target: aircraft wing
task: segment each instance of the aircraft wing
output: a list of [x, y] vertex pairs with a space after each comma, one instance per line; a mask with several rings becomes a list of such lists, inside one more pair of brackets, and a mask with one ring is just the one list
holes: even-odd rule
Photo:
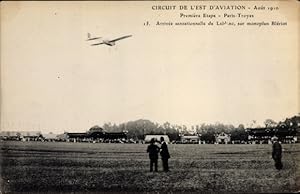
[[102, 38], [100, 37], [95, 37], [93, 38], [88, 38], [86, 41], [94, 40]]
[[104, 44], [102, 41], [101, 43], [91, 44], [91, 46], [94, 46]]
[[124, 36], [114, 39], [115, 40], [110, 40], [110, 42], [114, 42], [119, 40], [127, 38], [133, 36], [131, 35], [126, 35], [128, 36]]

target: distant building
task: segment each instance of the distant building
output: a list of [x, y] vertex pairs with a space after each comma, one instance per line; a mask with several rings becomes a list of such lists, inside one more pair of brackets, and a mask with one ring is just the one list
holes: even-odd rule
[[5, 140], [20, 140], [20, 136], [21, 136], [20, 132], [14, 131], [0, 131], [0, 139]]
[[5, 140], [14, 140], [31, 141], [37, 141], [41, 140], [42, 136], [40, 131], [1, 131], [0, 134], [0, 139]]
[[64, 136], [65, 141], [72, 142], [117, 142], [121, 143], [126, 140], [127, 140], [127, 133], [125, 132], [105, 132], [102, 128], [98, 126], [95, 126], [91, 128], [85, 133], [65, 133]]
[[297, 129], [287, 125], [283, 123], [281, 123], [275, 128], [251, 128], [247, 129], [248, 136], [248, 140], [253, 143], [270, 143], [271, 139], [275, 136], [279, 138], [279, 142], [280, 141], [284, 143], [293, 143], [297, 142]]
[[275, 134], [274, 135], [274, 130], [270, 128], [249, 128], [245, 130], [248, 134], [248, 141], [255, 143], [268, 143]]
[[43, 133], [42, 136], [44, 141], [57, 141], [58, 139], [58, 135], [57, 134], [49, 133]]
[[227, 134], [223, 132], [219, 134], [216, 134], [215, 136], [217, 145], [218, 144], [228, 144], [230, 142], [231, 138], [230, 139], [230, 134]]
[[65, 138], [67, 142], [82, 142], [89, 141], [87, 133], [65, 133]]
[[66, 133], [62, 133], [64, 134], [58, 134], [57, 136], [57, 140], [60, 141], [66, 141]]
[[196, 135], [181, 135], [180, 138], [180, 142], [184, 144], [199, 144], [200, 138], [200, 136]]
[[163, 137], [165, 142], [168, 143], [170, 143], [170, 139], [169, 139], [168, 135], [146, 135], [144, 141], [145, 139], [145, 143], [150, 143], [150, 142], [153, 137], [156, 141], [160, 141], [160, 138]]
[[300, 116], [293, 116], [295, 117], [287, 118], [283, 121], [279, 122], [276, 126], [260, 128], [249, 128], [245, 130], [248, 134], [248, 140], [253, 143], [271, 143], [271, 141], [272, 137], [276, 136], [282, 143], [295, 143], [298, 141], [300, 133]]

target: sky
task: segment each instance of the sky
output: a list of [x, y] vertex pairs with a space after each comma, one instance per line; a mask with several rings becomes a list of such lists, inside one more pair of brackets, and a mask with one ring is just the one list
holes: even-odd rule
[[[155, 21], [166, 21], [181, 20], [178, 16], [179, 11], [153, 11], [151, 7], [165, 2], [147, 2], [1, 2], [1, 130], [36, 130], [57, 132], [70, 131], [85, 131], [96, 124], [102, 126], [105, 122], [118, 123], [140, 119], [147, 119], [160, 123], [168, 121], [174, 124], [183, 124], [187, 125], [219, 122], [237, 125], [241, 123], [246, 125], [255, 120], [260, 123], [269, 118], [278, 121], [299, 114], [299, 28], [296, 9], [282, 1], [281, 10], [275, 17], [289, 21], [288, 26], [272, 28], [254, 27], [235, 28], [229, 27], [179, 27], [155, 26]], [[107, 39], [112, 39], [131, 34], [132, 37], [116, 42], [116, 46], [110, 47], [105, 45], [91, 46], [87, 40], [87, 33]], [[257, 20], [268, 19], [269, 15], [256, 14]], [[150, 21], [151, 26], [144, 26], [144, 21]]]

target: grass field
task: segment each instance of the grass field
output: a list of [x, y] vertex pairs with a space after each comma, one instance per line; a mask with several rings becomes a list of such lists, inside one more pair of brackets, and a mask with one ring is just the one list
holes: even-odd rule
[[147, 145], [139, 144], [107, 144], [32, 142], [0, 142], [1, 150], [1, 193], [30, 192], [62, 192], [71, 193], [75, 191], [88, 192], [188, 192], [226, 192], [263, 193], [294, 192], [300, 190], [300, 144], [283, 144], [284, 151], [283, 160], [284, 167], [282, 171], [276, 171], [271, 157], [271, 145], [168, 145], [171, 156], [169, 163], [171, 172], [163, 173], [160, 160], [159, 167], [160, 173], [149, 172], [149, 162], [147, 153], [145, 152]]

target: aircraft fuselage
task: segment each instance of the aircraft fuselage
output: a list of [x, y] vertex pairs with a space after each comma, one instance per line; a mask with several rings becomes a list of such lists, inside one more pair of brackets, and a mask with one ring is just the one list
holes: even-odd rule
[[114, 46], [115, 44], [115, 42], [114, 41], [110, 41], [106, 40], [104, 41], [103, 42], [103, 43], [109, 46]]

